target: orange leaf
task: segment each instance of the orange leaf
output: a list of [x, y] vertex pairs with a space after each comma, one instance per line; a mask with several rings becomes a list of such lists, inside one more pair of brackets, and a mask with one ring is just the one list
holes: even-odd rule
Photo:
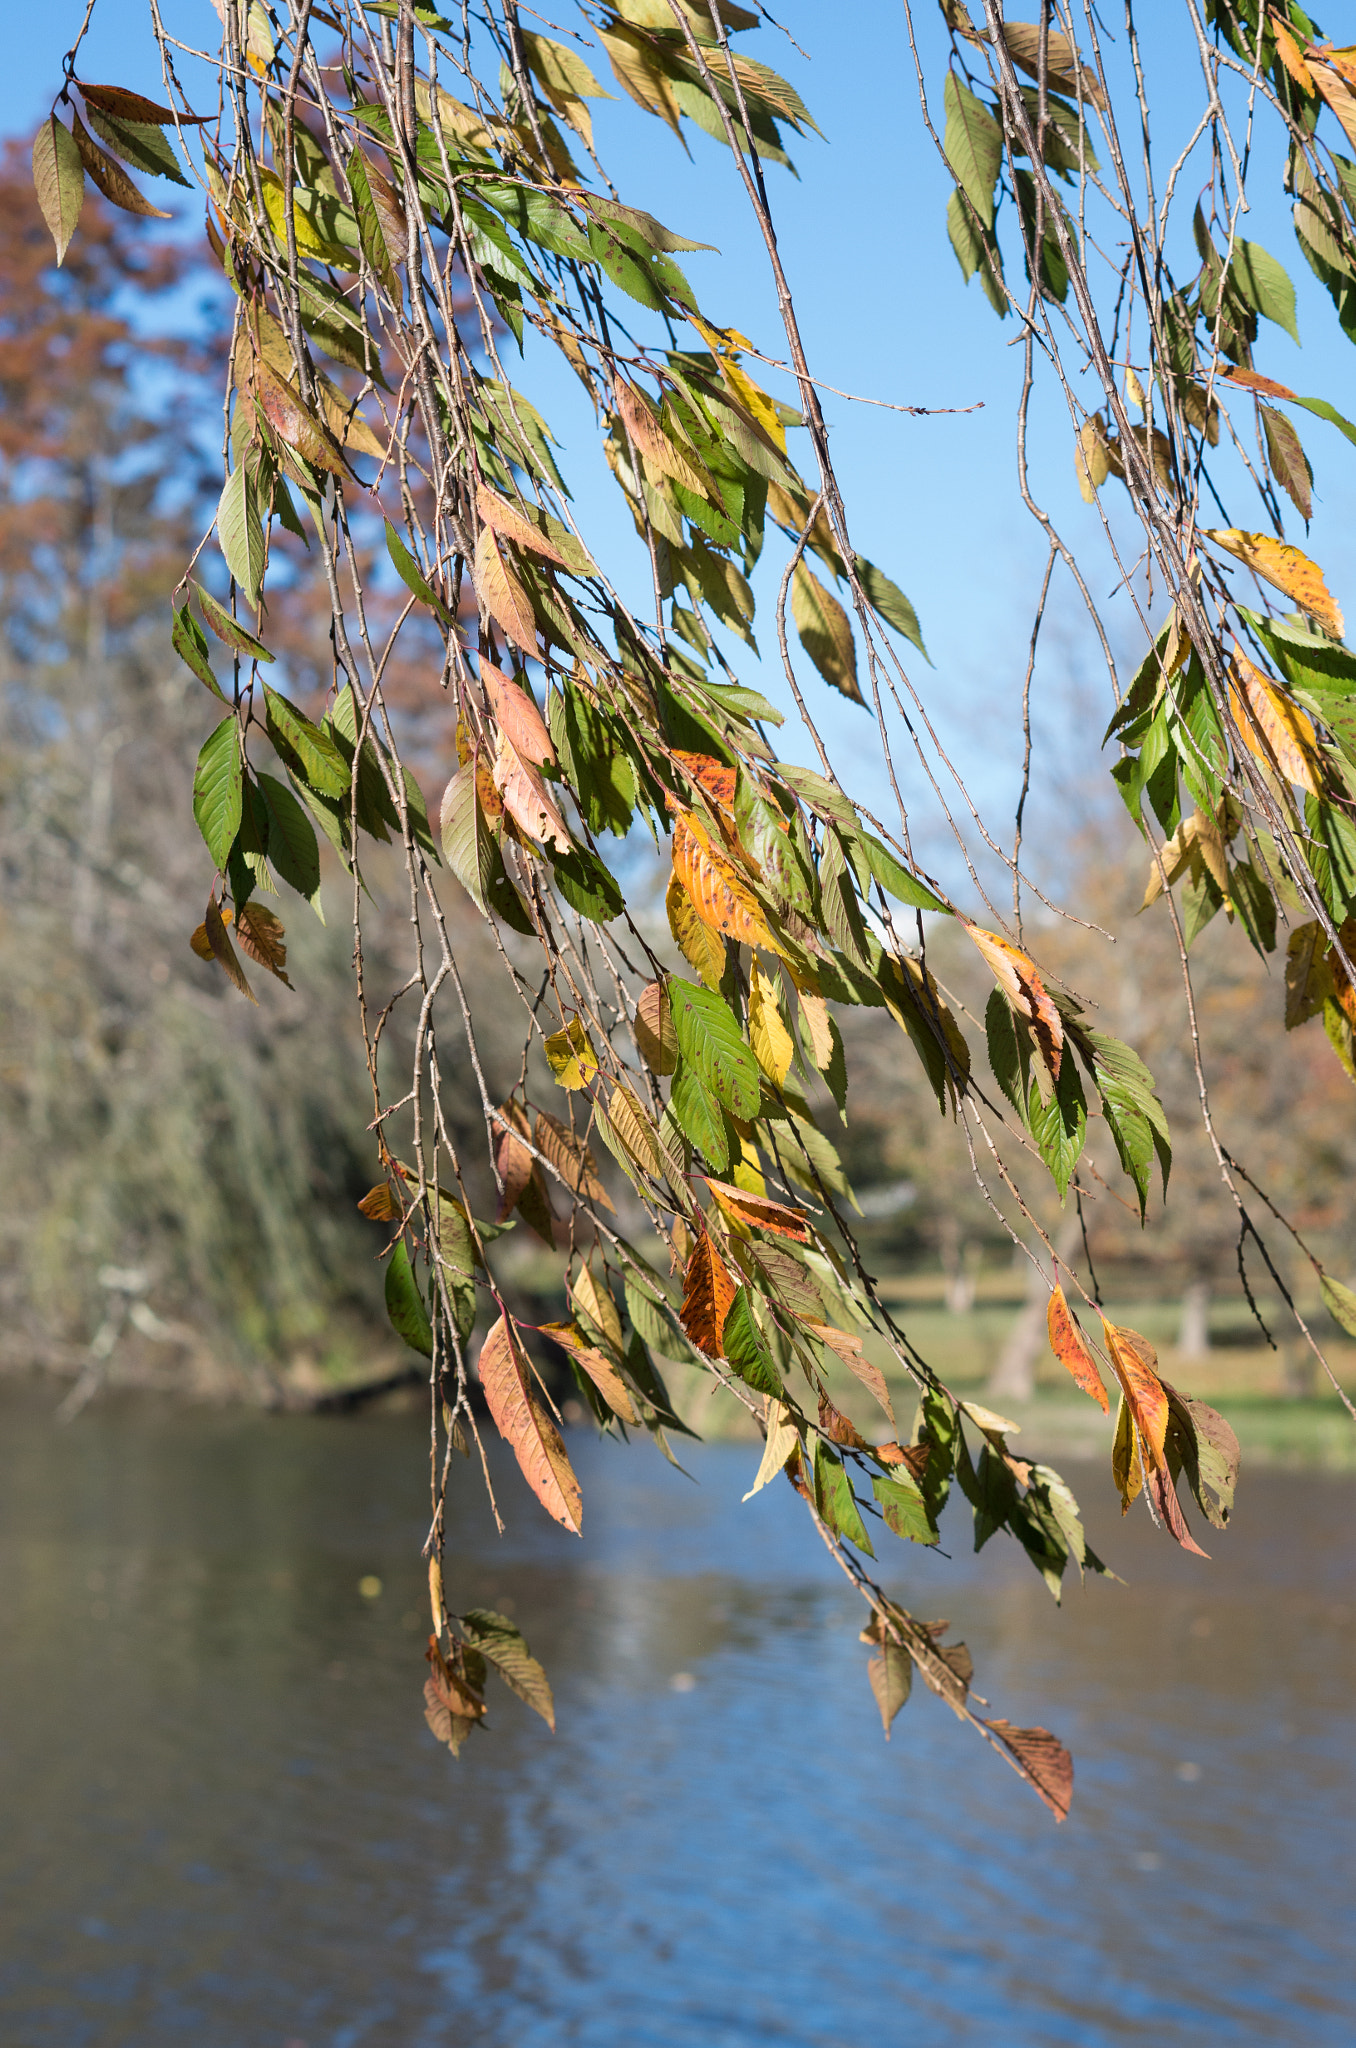
[[[1339, 59], [1348, 54], [1325, 50], [1311, 53], [1309, 61], [1310, 75], [1320, 94], [1336, 117], [1350, 143], [1356, 146], [1356, 96], [1348, 82], [1348, 64], [1339, 64]], [[1314, 61], [1320, 53], [1327, 61]]]
[[1312, 97], [1315, 89], [1314, 78], [1304, 60], [1298, 44], [1284, 23], [1273, 14], [1270, 22], [1275, 38], [1277, 52], [1286, 70], [1307, 96]]
[[808, 1220], [801, 1211], [766, 1198], [753, 1195], [743, 1189], [708, 1176], [707, 1185], [718, 1205], [727, 1216], [742, 1224], [771, 1232], [798, 1242], [809, 1242]]
[[[835, 1353], [861, 1383], [874, 1397], [893, 1424], [895, 1417], [886, 1380], [879, 1367], [865, 1356], [861, 1340], [825, 1323], [808, 1318], [802, 1318], [806, 1331]], [[877, 1454], [889, 1462], [902, 1462], [903, 1455], [896, 1446], [887, 1446], [885, 1451], [878, 1450]], [[894, 1457], [886, 1456], [886, 1451], [894, 1451]]]
[[516, 684], [482, 657], [480, 665], [480, 679], [485, 688], [496, 723], [509, 740], [522, 761], [532, 766], [556, 763], [556, 753], [548, 728], [529, 690]]
[[387, 1182], [382, 1182], [370, 1190], [356, 1206], [370, 1220], [381, 1222], [394, 1222], [400, 1220], [402, 1213], [401, 1207]]
[[493, 772], [494, 787], [501, 795], [505, 809], [528, 838], [537, 843], [555, 846], [560, 852], [568, 852], [571, 844], [569, 831], [539, 775], [524, 761], [505, 730], [501, 726]]
[[725, 948], [716, 935], [698, 914], [677, 872], [671, 874], [666, 892], [665, 907], [671, 932], [683, 955], [708, 987], [717, 989], [727, 964]]
[[226, 916], [214, 897], [209, 897], [204, 923], [205, 932], [212, 952], [238, 990], [253, 1003], [257, 1001], [229, 938], [226, 928]]
[[519, 1105], [509, 1102], [502, 1106], [501, 1112], [515, 1128], [507, 1130], [496, 1127], [494, 1138], [494, 1163], [503, 1186], [496, 1214], [496, 1222], [504, 1222], [526, 1190], [536, 1164], [534, 1157], [517, 1133], [527, 1136], [528, 1127], [526, 1114]]
[[1202, 537], [1223, 549], [1292, 599], [1328, 633], [1339, 640], [1345, 635], [1342, 612], [1326, 588], [1321, 569], [1298, 548], [1266, 534], [1256, 534], [1234, 529], [1213, 530], [1201, 529]]
[[675, 817], [673, 840], [673, 870], [701, 920], [712, 930], [739, 942], [780, 951], [761, 907], [729, 856], [714, 847], [704, 825], [690, 812]]
[[1219, 377], [1224, 381], [1264, 395], [1294, 401], [1299, 396], [1288, 387], [1253, 370], [1227, 365], [1218, 372]]
[[1047, 994], [1032, 959], [1007, 939], [963, 921], [965, 930], [981, 954], [998, 984], [1018, 1012], [1030, 1022], [1052, 1077], [1058, 1080], [1064, 1040], [1063, 1025], [1058, 1011]]
[[1165, 1470], [1164, 1445], [1169, 1414], [1168, 1399], [1158, 1375], [1156, 1354], [1152, 1346], [1138, 1333], [1102, 1319], [1109, 1359], [1118, 1379], [1134, 1440], [1128, 1441], [1130, 1433], [1119, 1424], [1113, 1456], [1113, 1471], [1125, 1513], [1139, 1492], [1144, 1478]]
[[586, 1373], [612, 1410], [624, 1423], [634, 1426], [639, 1424], [640, 1416], [631, 1393], [615, 1367], [603, 1351], [589, 1343], [577, 1326], [571, 1323], [553, 1322], [541, 1326], [541, 1334], [550, 1337], [568, 1351]]
[[1238, 688], [1231, 691], [1231, 708], [1243, 739], [1253, 754], [1277, 770], [1283, 778], [1317, 796], [1322, 794], [1324, 780], [1322, 759], [1317, 750], [1313, 725], [1306, 712], [1293, 702], [1283, 690], [1239, 651], [1235, 654], [1233, 669]]
[[725, 765], [712, 757], [699, 753], [675, 751], [673, 758], [683, 767], [694, 782], [719, 806], [728, 809], [733, 805], [737, 775], [736, 769]]
[[818, 1404], [819, 1424], [825, 1435], [834, 1443], [863, 1451], [869, 1448], [866, 1442], [849, 1418], [821, 1393]]
[[529, 655], [535, 657], [537, 652], [537, 632], [535, 616], [527, 592], [502, 557], [492, 526], [482, 526], [476, 545], [473, 567], [473, 578], [478, 597], [508, 639]]
[[1099, 1404], [1104, 1414], [1110, 1411], [1105, 1388], [1079, 1327], [1070, 1310], [1062, 1285], [1056, 1283], [1046, 1310], [1051, 1347], [1055, 1357], [1069, 1372], [1079, 1387]]
[[723, 1329], [737, 1289], [735, 1279], [716, 1249], [705, 1227], [699, 1222], [696, 1242], [687, 1264], [684, 1277], [684, 1290], [679, 1316], [684, 1331], [695, 1346], [709, 1355], [723, 1358]]
[[551, 540], [539, 531], [527, 516], [482, 482], [478, 487], [476, 497], [477, 509], [483, 522], [499, 536], [562, 566], [569, 567], [565, 557]]
[[531, 1393], [521, 1350], [509, 1318], [502, 1313], [482, 1344], [477, 1368], [488, 1408], [502, 1437], [509, 1443], [529, 1485], [552, 1517], [575, 1534], [582, 1534], [582, 1502], [580, 1489], [557, 1426]]

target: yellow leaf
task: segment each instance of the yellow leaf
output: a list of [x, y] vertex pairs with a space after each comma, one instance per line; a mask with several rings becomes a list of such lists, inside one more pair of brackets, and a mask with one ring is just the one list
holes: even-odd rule
[[737, 349], [753, 347], [747, 338], [736, 330], [724, 330], [710, 326], [696, 312], [689, 312], [689, 319], [715, 356], [722, 379], [781, 451], [786, 452], [785, 429], [778, 416], [774, 402], [747, 374], [739, 364]]
[[[303, 188], [294, 187], [293, 218], [298, 254], [344, 269], [358, 269], [357, 252], [328, 237], [305, 210], [307, 200], [314, 197]], [[287, 247], [287, 235], [284, 184], [276, 173], [260, 166], [257, 172], [264, 208], [276, 239], [284, 253]]]
[[797, 565], [792, 584], [792, 614], [800, 639], [822, 677], [849, 700], [865, 705], [857, 681], [855, 643], [847, 614], [842, 606], [802, 561]]
[[834, 1054], [834, 1042], [830, 1015], [827, 1001], [821, 996], [802, 988], [798, 992], [799, 1007], [806, 1034], [810, 1040], [811, 1054], [816, 1068], [823, 1073], [828, 1070]]
[[[1079, 55], [1076, 67], [1074, 47], [1066, 35], [1051, 26], [1046, 33], [1046, 82], [1050, 91], [1080, 97], [1098, 109], [1105, 109], [1106, 100], [1094, 69]], [[1024, 22], [1003, 22], [1003, 36], [1013, 63], [1034, 78], [1039, 76], [1040, 54], [1040, 31], [1037, 25]]]
[[1322, 794], [1325, 779], [1311, 719], [1278, 685], [1238, 651], [1232, 668], [1237, 687], [1230, 690], [1231, 708], [1241, 736], [1253, 754], [1276, 769], [1285, 780], [1298, 785], [1316, 797]]
[[1315, 920], [1292, 931], [1288, 942], [1285, 969], [1285, 1029], [1293, 1030], [1321, 1011], [1334, 992], [1330, 949], [1322, 926]]
[[684, 957], [710, 988], [717, 989], [725, 970], [726, 954], [723, 944], [697, 914], [677, 874], [672, 873], [666, 891], [665, 906], [671, 932]]
[[1218, 826], [1208, 814], [1198, 811], [1186, 818], [1160, 851], [1161, 869], [1158, 860], [1151, 866], [1141, 910], [1149, 907], [1162, 892], [1164, 872], [1171, 888], [1185, 871], [1205, 865], [1227, 902], [1231, 896], [1224, 842]]
[[1202, 537], [1224, 550], [1288, 596], [1330, 635], [1340, 640], [1345, 633], [1342, 612], [1326, 588], [1321, 569], [1298, 548], [1269, 536], [1234, 529], [1202, 530]]
[[1311, 52], [1309, 63], [1310, 75], [1323, 99], [1336, 117], [1350, 143], [1356, 146], [1356, 97], [1343, 71], [1335, 68], [1330, 61], [1315, 61], [1320, 54], [1325, 58], [1336, 58], [1338, 52]]
[[541, 1334], [550, 1337], [568, 1351], [587, 1374], [616, 1416], [629, 1426], [637, 1426], [641, 1419], [630, 1391], [613, 1363], [603, 1351], [592, 1345], [576, 1325], [554, 1322], [541, 1325]]
[[567, 1026], [547, 1036], [544, 1043], [544, 1050], [554, 1078], [560, 1086], [569, 1090], [582, 1090], [598, 1071], [598, 1060], [588, 1033], [579, 1017], [575, 1015]]
[[794, 1041], [781, 1013], [775, 984], [755, 960], [750, 967], [748, 1017], [751, 1046], [762, 1070], [778, 1088], [784, 1082], [794, 1055]]
[[769, 1397], [766, 1436], [762, 1458], [752, 1488], [743, 1497], [744, 1502], [749, 1500], [781, 1472], [787, 1460], [799, 1446], [799, 1437], [790, 1419], [790, 1409], [783, 1403]]
[[535, 618], [527, 591], [505, 562], [492, 527], [486, 524], [481, 529], [476, 545], [473, 567], [473, 579], [478, 597], [509, 640], [530, 656], [537, 655], [537, 634]]
[[636, 1096], [627, 1084], [618, 1081], [612, 1092], [606, 1113], [608, 1125], [625, 1153], [640, 1170], [655, 1179], [661, 1179], [663, 1170], [657, 1139], [653, 1126]]
[[582, 1499], [579, 1484], [572, 1468], [559, 1429], [531, 1392], [521, 1350], [510, 1320], [502, 1313], [482, 1344], [477, 1368], [488, 1408], [502, 1437], [508, 1442], [530, 1487], [553, 1518], [576, 1534], [582, 1533]]
[[609, 1287], [599, 1284], [589, 1264], [584, 1263], [571, 1284], [571, 1300], [576, 1313], [581, 1312], [619, 1356], [622, 1349], [622, 1328], [616, 1304]]
[[1093, 416], [1084, 421], [1076, 441], [1075, 463], [1080, 492], [1085, 502], [1092, 503], [1098, 490], [1110, 472], [1105, 432], [1100, 418]]
[[638, 105], [664, 119], [681, 141], [680, 111], [669, 79], [655, 59], [652, 49], [636, 29], [614, 20], [606, 28], [595, 31], [608, 57], [617, 80]]
[[1307, 96], [1312, 97], [1315, 90], [1314, 79], [1303, 59], [1299, 46], [1284, 23], [1274, 15], [1269, 20], [1275, 39], [1277, 52], [1286, 70]]
[[760, 905], [732, 860], [715, 846], [700, 819], [692, 812], [680, 812], [674, 819], [672, 866], [698, 916], [715, 932], [739, 942], [780, 951]]

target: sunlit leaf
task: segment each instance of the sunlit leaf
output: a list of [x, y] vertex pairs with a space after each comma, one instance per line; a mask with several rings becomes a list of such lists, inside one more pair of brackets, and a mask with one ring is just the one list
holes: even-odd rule
[[481, 1388], [500, 1435], [508, 1442], [530, 1487], [552, 1517], [574, 1534], [582, 1534], [582, 1495], [558, 1428], [530, 1390], [527, 1369], [515, 1330], [507, 1315], [502, 1313], [482, 1343], [477, 1367]]

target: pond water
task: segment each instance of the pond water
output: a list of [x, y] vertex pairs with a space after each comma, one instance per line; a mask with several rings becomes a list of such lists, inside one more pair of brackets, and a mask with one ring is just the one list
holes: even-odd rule
[[1352, 1702], [1356, 1689], [1356, 1555], [1349, 1481], [1245, 1470], [1234, 1529], [1212, 1540], [1213, 1563], [1176, 1554], [1139, 1510], [1122, 1526], [1106, 1470], [1069, 1468], [1098, 1548], [1130, 1583], [1068, 1588], [1062, 1611], [1004, 1539], [974, 1560], [963, 1521], [948, 1524], [954, 1559], [894, 1549], [887, 1581], [923, 1617], [952, 1616], [995, 1714], [1055, 1727], [1077, 1758], [1074, 1808], [1064, 1827], [922, 1687], [884, 1742], [866, 1680], [859, 1610], [785, 1488], [740, 1505], [757, 1457], [749, 1446], [692, 1447], [693, 1485], [644, 1445], [570, 1441], [585, 1492], [585, 1540], [567, 1538], [497, 1465], [509, 1535], [495, 1537], [470, 1466], [456, 1471], [449, 1590], [454, 1604], [510, 1607], [556, 1685], [557, 1735], [500, 1688], [490, 1729], [453, 1761], [422, 1724], [426, 1441], [414, 1417], [280, 1419], [107, 1404], [58, 1431], [48, 1393], [7, 1389], [0, 1405], [0, 2040], [9, 2048], [558, 2048], [839, 2048], [839, 2044], [1349, 2044], [1356, 2039]]

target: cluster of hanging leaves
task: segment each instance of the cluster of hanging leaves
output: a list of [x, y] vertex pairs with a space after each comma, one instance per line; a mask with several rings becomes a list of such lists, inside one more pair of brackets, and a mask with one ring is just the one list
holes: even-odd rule
[[[1103, 1118], [1141, 1213], [1172, 1148], [1150, 1072], [1009, 934], [960, 919], [994, 983], [983, 1028], [997, 1100], [926, 957], [924, 918], [959, 916], [942, 887], [831, 772], [781, 761], [768, 736], [781, 716], [726, 665], [713, 622], [756, 651], [753, 574], [770, 520], [795, 542], [772, 627], [799, 703], [785, 612], [813, 671], [885, 734], [882, 689], [912, 692], [898, 641], [924, 652], [917, 614], [897, 584], [852, 548], [814, 393], [789, 322], [801, 410], [762, 388], [747, 340], [700, 306], [693, 280], [706, 247], [614, 197], [596, 156], [590, 103], [608, 97], [575, 33], [528, 30], [504, 0], [472, 45], [423, 0], [303, 8], [300, 33], [256, 0], [222, 0], [224, 113], [212, 120], [69, 76], [34, 149], [35, 182], [61, 258], [76, 228], [86, 177], [117, 206], [156, 214], [136, 179], [201, 180], [209, 238], [236, 297], [226, 469], [210, 555], [177, 592], [172, 644], [221, 710], [198, 761], [192, 804], [216, 876], [193, 945], [253, 999], [244, 960], [286, 981], [280, 885], [319, 909], [321, 836], [352, 878], [358, 920], [368, 842], [401, 846], [418, 919], [413, 1139], [398, 1158], [377, 1091], [382, 1178], [362, 1207], [392, 1231], [385, 1272], [391, 1323], [426, 1358], [447, 1454], [479, 1437], [473, 1386], [544, 1509], [578, 1534], [584, 1502], [538, 1361], [552, 1345], [604, 1429], [682, 1433], [659, 1361], [698, 1363], [755, 1417], [766, 1442], [752, 1492], [784, 1477], [869, 1605], [870, 1681], [887, 1733], [917, 1671], [1064, 1817], [1073, 1773], [1055, 1737], [974, 1713], [969, 1655], [886, 1597], [865, 1564], [888, 1539], [933, 1546], [953, 1483], [973, 1509], [976, 1547], [1006, 1531], [1058, 1597], [1066, 1569], [1102, 1571], [1063, 1479], [1008, 1448], [1014, 1425], [950, 1394], [906, 1340], [856, 1258], [841, 1158], [804, 1092], [816, 1075], [844, 1114], [848, 1081], [836, 1010], [886, 1010], [920, 1062], [944, 1117], [997, 1116], [1068, 1195], [1092, 1117]], [[1356, 854], [1354, 657], [1319, 569], [1280, 537], [1203, 529], [1189, 561], [1158, 549], [1175, 604], [1113, 720], [1119, 783], [1137, 823], [1160, 825], [1149, 897], [1183, 879], [1189, 937], [1220, 908], [1269, 949], [1285, 889], [1312, 914], [1288, 940], [1287, 1024], [1321, 1013], [1354, 1078]], [[1199, 276], [1164, 287], [1143, 359], [1076, 430], [1087, 496], [1120, 477], [1159, 538], [1223, 419], [1222, 386], [1255, 404], [1271, 476], [1308, 516], [1308, 467], [1286, 405], [1356, 427], [1253, 370], [1259, 315], [1294, 329], [1293, 292], [1267, 252], [1228, 236], [1198, 208]], [[1011, 208], [1040, 305], [1065, 305], [1080, 277], [1075, 216], [1053, 183], [1097, 180], [1089, 112], [1110, 119], [1106, 87], [1059, 30], [974, 20], [945, 0], [955, 53], [944, 87], [951, 242], [1001, 314], [1010, 308], [1001, 216]], [[687, 145], [696, 129], [725, 146], [759, 209], [763, 171], [815, 126], [794, 88], [743, 46], [757, 12], [704, 0], [614, 0], [579, 10], [624, 94]], [[1098, 1354], [1121, 1391], [1112, 1467], [1124, 1506], [1143, 1491], [1159, 1521], [1190, 1549], [1178, 1478], [1215, 1527], [1229, 1515], [1238, 1449], [1222, 1418], [1163, 1383], [1145, 1340], [1108, 1324], [1085, 1337], [1058, 1286], [1050, 1304], [1053, 1351], [1105, 1410]], [[1218, 33], [1253, 49], [1291, 137], [1298, 234], [1344, 318], [1356, 321], [1356, 172], [1314, 145], [1319, 110], [1350, 120], [1356, 71], [1291, 8], [1263, 19], [1218, 4]], [[497, 1214], [480, 1219], [440, 1106], [434, 1017], [451, 1007], [479, 1077], [474, 1024], [434, 877], [440, 866], [489, 926], [524, 1005], [523, 1080], [507, 1102], [483, 1096]], [[638, 535], [653, 610], [632, 610], [577, 529], [553, 431], [504, 364], [531, 328], [578, 377]], [[434, 826], [387, 709], [352, 521], [384, 540], [382, 580], [443, 643], [442, 684], [458, 759]], [[431, 1537], [430, 1726], [455, 1750], [483, 1717], [490, 1668], [551, 1723], [547, 1679], [502, 1615], [446, 1613], [441, 1575], [444, 1462]], [[270, 547], [279, 527], [306, 542], [333, 598], [334, 684], [317, 723], [268, 677]], [[514, 1320], [494, 1279], [493, 1240], [521, 1223], [559, 1258], [569, 1318], [535, 1331]], [[686, 973], [670, 971], [627, 906], [608, 846], [647, 830], [667, 867], [666, 919]], [[841, 1362], [877, 1401], [880, 1442], [869, 1442], [828, 1398], [827, 1371]], [[620, 1228], [599, 1147], [631, 1186], [669, 1271]], [[869, 1348], [890, 1353], [919, 1389], [907, 1433]], [[1243, 608], [1226, 575], [1245, 569], [1297, 609]], [[802, 475], [789, 435], [804, 427], [818, 475]]]

